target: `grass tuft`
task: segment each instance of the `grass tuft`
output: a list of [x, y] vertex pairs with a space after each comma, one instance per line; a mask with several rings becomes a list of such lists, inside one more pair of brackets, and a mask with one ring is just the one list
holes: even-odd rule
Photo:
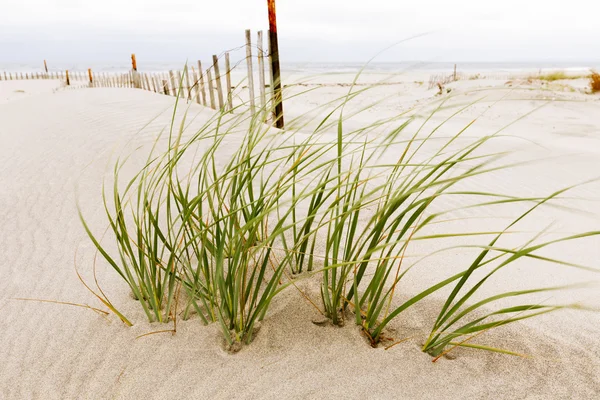
[[588, 78], [588, 75], [581, 75], [568, 74], [563, 71], [553, 71], [555, 72], [544, 73], [546, 74], [533, 75], [528, 78], [531, 80], [539, 80], [543, 81], [552, 82], [560, 80], [569, 80], [584, 79]]
[[[262, 123], [271, 110], [270, 104], [252, 116], [244, 103], [231, 112], [219, 111], [194, 133], [185, 132], [187, 113], [178, 124], [174, 110], [169, 132], [158, 135], [142, 169], [132, 176], [122, 176], [128, 157], [116, 160], [111, 183], [103, 187], [103, 204], [112, 246], [97, 238], [79, 210], [83, 226], [99, 253], [131, 289], [149, 321], [177, 323], [178, 314], [185, 319], [195, 316], [205, 324], [218, 323], [231, 352], [251, 342], [276, 295], [295, 284], [295, 279], [319, 279], [323, 313], [334, 325], [343, 325], [349, 310], [374, 347], [379, 343], [388, 324], [408, 308], [433, 294], [448, 293], [422, 349], [436, 358], [458, 345], [513, 354], [506, 350], [468, 343], [471, 337], [487, 330], [574, 305], [548, 305], [520, 299], [567, 287], [542, 287], [498, 293], [483, 299], [475, 296], [492, 276], [519, 261], [535, 259], [567, 267], [579, 267], [566, 261], [543, 257], [538, 251], [553, 245], [600, 234], [588, 232], [540, 243], [537, 236], [517, 248], [505, 248], [499, 241], [521, 221], [563, 194], [568, 188], [540, 198], [521, 198], [505, 194], [460, 190], [463, 183], [515, 165], [500, 163], [503, 154], [486, 151], [504, 129], [485, 137], [466, 136], [476, 119], [451, 135], [440, 135], [443, 127], [480, 101], [453, 110], [443, 99], [417, 125], [408, 112], [352, 129], [347, 120], [379, 103], [364, 106], [357, 111], [345, 112], [345, 108], [369, 88], [357, 90], [352, 86], [347, 95], [317, 109], [326, 113], [307, 127], [300, 118], [288, 122], [288, 130], [283, 133]], [[491, 236], [493, 240], [473, 247], [480, 251], [474, 260], [449, 277], [429, 271], [435, 283], [408, 297], [401, 280], [426, 258], [409, 265], [406, 255], [410, 244], [422, 240], [430, 243], [467, 236], [475, 238]], [[501, 231], [427, 233], [430, 226], [442, 224], [453, 210], [438, 207], [457, 194], [471, 200], [464, 209], [514, 203], [530, 206]], [[126, 323], [131, 324], [101, 292], [94, 294]], [[498, 301], [509, 299], [519, 302], [513, 306], [492, 308]], [[404, 300], [398, 304], [394, 297], [401, 292]], [[546, 80], [562, 79], [558, 72]]]

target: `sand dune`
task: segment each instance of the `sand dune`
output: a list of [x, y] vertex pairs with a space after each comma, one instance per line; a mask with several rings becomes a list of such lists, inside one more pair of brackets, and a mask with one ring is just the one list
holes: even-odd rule
[[[441, 300], [434, 297], [414, 307], [391, 325], [398, 338], [414, 337], [388, 350], [371, 348], [354, 325], [318, 327], [310, 321], [319, 315], [293, 288], [277, 296], [254, 342], [233, 356], [222, 349], [218, 326], [203, 326], [198, 320], [180, 321], [177, 334], [163, 333], [136, 339], [139, 335], [166, 328], [158, 324], [148, 324], [120, 278], [100, 262], [97, 276], [110, 298], [129, 315], [136, 325], [128, 329], [112, 315], [106, 318], [80, 307], [14, 299], [31, 298], [102, 306], [81, 284], [75, 272], [75, 264], [86, 278], [91, 278], [94, 250], [78, 220], [75, 201], [79, 201], [93, 230], [101, 232], [106, 228], [100, 201], [101, 184], [117, 155], [131, 153], [141, 145], [150, 145], [159, 131], [170, 123], [174, 98], [132, 89], [87, 89], [52, 92], [57, 83], [42, 80], [34, 95], [15, 99], [13, 82], [0, 82], [0, 98], [9, 100], [0, 105], [0, 224], [0, 395], [1, 399], [270, 398], [450, 398], [589, 399], [600, 395], [600, 313], [565, 311], [502, 328], [485, 336], [485, 342], [531, 355], [525, 359], [466, 349], [455, 352], [458, 358], [435, 363], [418, 348]], [[472, 189], [547, 194], [554, 189], [600, 175], [600, 103], [575, 94], [577, 101], [552, 103], [513, 127], [500, 147], [517, 150], [512, 160], [551, 159], [513, 171], [501, 171], [471, 183]], [[573, 195], [584, 199], [571, 202], [588, 214], [575, 214], [562, 210], [549, 211], [523, 228], [536, 231], [556, 219], [561, 233], [597, 229], [600, 221], [600, 185], [595, 183], [576, 190]], [[503, 280], [493, 283], [489, 289], [526, 287], [535, 276], [535, 285], [598, 280], [597, 274], [531, 262], [514, 269]], [[548, 94], [513, 92], [512, 99], [493, 106], [473, 127], [473, 134], [484, 134], [536, 106]], [[600, 268], [600, 240], [595, 238], [555, 249], [565, 259]], [[426, 267], [443, 274], [465, 266], [467, 253], [457, 252], [432, 259]], [[600, 306], [598, 287], [557, 295], [557, 300], [583, 299], [588, 304]], [[407, 278], [401, 297], [414, 292], [430, 279], [426, 270]], [[194, 104], [189, 107], [190, 131], [203, 123], [212, 112]], [[290, 104], [290, 114], [299, 114], [321, 99], [316, 95], [302, 103]], [[482, 214], [470, 224], [487, 227], [499, 215]], [[315, 299], [319, 298], [318, 285], [304, 280], [299, 285]], [[465, 85], [458, 101], [471, 102], [479, 93]], [[126, 168], [133, 173], [144, 159], [141, 149]], [[461, 116], [457, 124], [473, 119], [488, 103]], [[379, 113], [397, 112], [399, 104], [380, 107]], [[423, 92], [405, 100], [407, 108]], [[420, 254], [430, 249], [417, 247], [410, 250]]]

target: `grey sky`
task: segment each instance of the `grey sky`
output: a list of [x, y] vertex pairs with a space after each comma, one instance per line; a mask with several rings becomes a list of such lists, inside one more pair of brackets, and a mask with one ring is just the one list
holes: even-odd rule
[[[289, 61], [365, 61], [387, 45], [429, 31], [428, 35], [406, 42], [384, 53], [378, 60], [383, 61], [433, 60], [441, 61], [600, 61], [600, 25], [597, 19], [600, 14], [600, 0], [452, 0], [277, 0], [278, 16], [282, 59]], [[266, 0], [3, 0], [0, 16], [0, 61], [28, 61], [51, 58], [73, 61], [107, 61], [122, 59], [132, 52], [145, 59], [156, 61], [176, 61], [220, 52], [243, 44], [245, 29], [267, 29]]]

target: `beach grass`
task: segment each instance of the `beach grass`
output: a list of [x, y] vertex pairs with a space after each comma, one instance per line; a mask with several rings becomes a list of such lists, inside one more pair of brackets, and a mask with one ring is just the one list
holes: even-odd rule
[[[116, 243], [116, 254], [90, 229], [80, 209], [81, 220], [92, 242], [109, 265], [126, 281], [149, 321], [176, 323], [179, 314], [185, 319], [195, 316], [205, 324], [219, 323], [228, 350], [235, 351], [251, 342], [276, 295], [301, 279], [319, 279], [323, 313], [335, 325], [344, 325], [348, 311], [374, 347], [378, 345], [388, 324], [411, 306], [451, 287], [422, 349], [436, 358], [457, 345], [509, 353], [505, 350], [467, 342], [475, 334], [576, 304], [545, 305], [526, 301], [510, 307], [491, 308], [497, 300], [522, 297], [566, 287], [538, 287], [499, 293], [475, 302], [470, 301], [491, 276], [519, 261], [528, 258], [569, 267], [586, 268], [564, 261], [538, 255], [536, 251], [560, 242], [581, 239], [600, 232], [586, 232], [540, 243], [537, 236], [517, 248], [503, 248], [497, 242], [526, 217], [560, 197], [569, 188], [547, 195], [526, 198], [504, 193], [474, 192], [454, 188], [463, 182], [519, 165], [501, 163], [504, 153], [487, 151], [489, 143], [501, 136], [504, 128], [493, 134], [475, 138], [466, 136], [475, 120], [452, 135], [438, 134], [450, 121], [480, 100], [452, 110], [447, 99], [439, 100], [412, 131], [416, 119], [407, 112], [357, 128], [347, 128], [347, 120], [373, 106], [369, 103], [358, 111], [344, 112], [344, 107], [369, 88], [357, 90], [350, 88], [348, 95], [331, 102], [336, 106], [311, 127], [291, 120], [286, 131], [278, 131], [263, 123], [271, 104], [252, 116], [244, 103], [231, 112], [217, 112], [197, 132], [186, 132], [186, 116], [177, 122], [175, 110], [169, 130], [159, 133], [142, 169], [132, 177], [122, 178], [121, 171], [129, 158], [118, 159], [113, 170], [112, 183], [103, 188], [103, 204], [109, 229], [105, 239]], [[449, 277], [430, 272], [436, 283], [397, 303], [403, 277], [428, 260], [409, 265], [404, 256], [412, 241], [436, 241], [467, 236], [482, 239], [493, 234], [494, 240], [475, 246], [481, 253], [461, 271]], [[446, 196], [462, 196], [474, 199], [466, 208], [484, 207], [508, 203], [530, 204], [526, 212], [516, 216], [502, 231], [452, 231], [441, 234], [422, 233], [448, 213], [433, 210], [432, 204], [443, 203]], [[127, 324], [132, 324], [104, 295], [98, 297]], [[450, 110], [437, 125], [429, 126], [435, 117]], [[483, 278], [475, 278], [483, 269], [487, 271]], [[520, 119], [506, 122], [506, 128]]]
[[545, 74], [534, 75], [530, 76], [529, 79], [536, 80], [540, 80], [550, 82], [561, 80], [566, 80], [587, 79], [590, 75], [574, 74], [569, 74], [563, 71], [552, 71], [554, 72], [543, 73]]

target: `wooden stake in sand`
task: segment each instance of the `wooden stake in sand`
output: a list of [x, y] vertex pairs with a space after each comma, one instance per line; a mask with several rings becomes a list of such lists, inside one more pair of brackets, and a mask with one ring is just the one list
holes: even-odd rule
[[269, 55], [270, 53], [273, 77], [273, 100], [274, 106], [275, 126], [281, 129], [284, 127], [283, 104], [280, 70], [277, 27], [276, 18], [275, 0], [268, 0], [269, 28], [270, 43]]
[[252, 47], [251, 40], [251, 31], [246, 29], [246, 56], [248, 75], [248, 82], [250, 101], [249, 99], [250, 105], [250, 109], [251, 115], [255, 115], [255, 103], [254, 92], [253, 75], [252, 54], [251, 45]]
[[210, 100], [210, 105], [212, 109], [216, 110], [216, 109], [213, 86], [212, 81], [211, 69], [209, 68], [207, 71], [208, 89]]
[[213, 55], [213, 65], [217, 90], [218, 98], [219, 109], [222, 110], [224, 109], [224, 105], [222, 89], [220, 76], [218, 59], [216, 55]]
[[171, 69], [169, 72], [170, 77], [171, 89], [171, 93], [173, 96], [177, 96], [177, 91], [175, 83], [175, 78], [174, 73]]
[[181, 71], [177, 71], [177, 81], [179, 97], [181, 98], [185, 98], [185, 93], [182, 76], [182, 72]]
[[195, 70], [193, 66], [192, 69], [193, 79], [195, 83], [194, 85], [195, 87], [195, 98], [197, 103], [200, 104], [201, 104], [200, 97], [200, 87], [198, 75], [197, 75]]
[[46, 80], [48, 77], [48, 69], [46, 60], [44, 60], [44, 65], [46, 76]]
[[457, 79], [457, 66], [458, 65], [454, 64], [454, 68], [453, 79], [455, 82]]
[[226, 80], [227, 94], [227, 110], [231, 112], [232, 112], [233, 106], [233, 97], [231, 79], [231, 74], [230, 59], [229, 52], [226, 52], [225, 55]]
[[257, 45], [258, 57], [259, 79], [259, 91], [261, 104], [260, 105], [263, 110], [265, 109], [266, 105], [265, 80], [264, 58], [263, 49], [263, 31], [258, 31]]
[[69, 73], [69, 71], [67, 70], [65, 71], [66, 77], [66, 85], [69, 86], [70, 86]]
[[89, 85], [91, 87], [93, 87], [93, 81], [92, 70], [90, 69], [88, 69]]
[[152, 90], [151, 87], [149, 78], [147, 73], [145, 74], [144, 75], [144, 76], [146, 84], [146, 90], [150, 91]]
[[156, 94], [158, 91], [156, 82], [156, 78], [153, 73], [151, 76], [151, 79], [153, 87], [153, 90]]
[[185, 77], [187, 90], [187, 96], [184, 96], [189, 100], [191, 100], [191, 89], [189, 75], [189, 71], [187, 65], [186, 66], [184, 70]]
[[166, 80], [162, 80], [163, 94], [168, 95], [168, 81]]
[[204, 79], [203, 70], [202, 68], [201, 61], [198, 60], [198, 68], [200, 85], [199, 89], [201, 90], [202, 98], [202, 104], [203, 106], [207, 106], [207, 101], [206, 97]]

